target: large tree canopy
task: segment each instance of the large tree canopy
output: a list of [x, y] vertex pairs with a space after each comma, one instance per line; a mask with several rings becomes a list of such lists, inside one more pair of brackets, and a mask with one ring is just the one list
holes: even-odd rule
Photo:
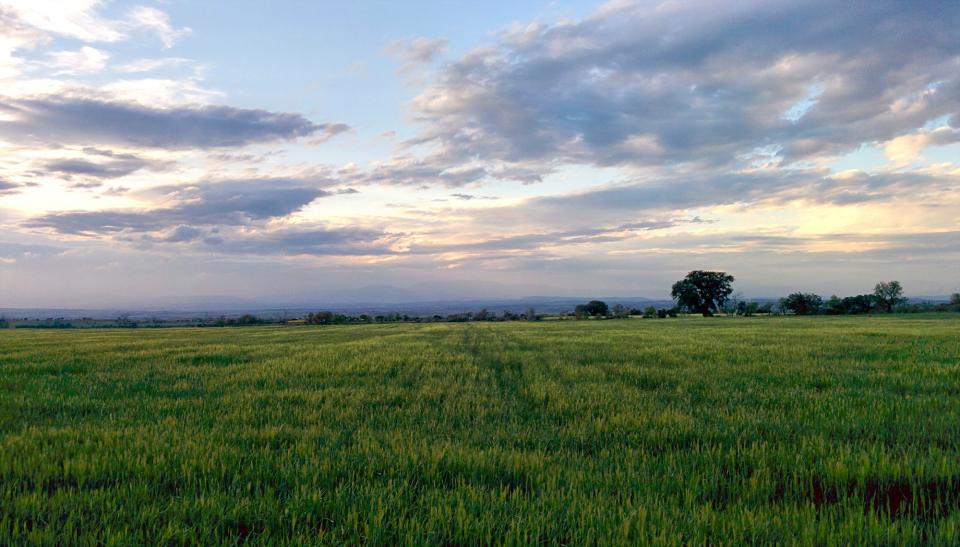
[[891, 281], [889, 282], [881, 282], [875, 285], [874, 296], [880, 309], [888, 313], [892, 312], [895, 306], [906, 301], [903, 297], [903, 291], [902, 286], [899, 281]]
[[673, 285], [671, 295], [677, 302], [679, 306], [689, 311], [700, 313], [704, 316], [710, 316], [722, 307], [733, 291], [732, 284], [734, 277], [724, 272], [695, 270], [688, 273], [686, 277]]

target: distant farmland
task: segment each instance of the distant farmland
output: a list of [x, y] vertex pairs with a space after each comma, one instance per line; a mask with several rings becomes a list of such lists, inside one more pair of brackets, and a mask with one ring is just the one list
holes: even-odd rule
[[960, 543], [960, 316], [947, 314], [924, 316], [632, 320], [144, 330], [0, 331], [0, 544], [216, 544], [257, 543], [436, 544], [812, 543], [859, 544]]

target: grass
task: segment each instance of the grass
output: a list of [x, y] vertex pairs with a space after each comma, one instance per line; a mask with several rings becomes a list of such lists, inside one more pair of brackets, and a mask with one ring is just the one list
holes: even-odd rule
[[333, 327], [71, 331], [0, 331], [0, 544], [94, 545], [167, 544], [704, 544], [958, 544], [960, 540], [960, 314], [939, 316], [650, 320], [522, 323], [404, 324]]

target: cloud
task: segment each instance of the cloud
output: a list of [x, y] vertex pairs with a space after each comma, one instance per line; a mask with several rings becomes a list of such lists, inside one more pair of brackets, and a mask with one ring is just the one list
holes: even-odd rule
[[[638, 218], [684, 218], [692, 212], [720, 207], [739, 209], [738, 217], [750, 222], [750, 213], [755, 209], [777, 209], [793, 204], [801, 207], [820, 206], [880, 205], [903, 202], [903, 196], [910, 195], [910, 203], [950, 203], [948, 196], [960, 186], [960, 174], [943, 173], [893, 172], [871, 174], [859, 171], [832, 173], [825, 169], [770, 169], [728, 173], [693, 172], [688, 174], [655, 176], [557, 195], [535, 196], [513, 203], [485, 207], [477, 210], [463, 208], [444, 211], [445, 216], [456, 219], [477, 233], [499, 232], [505, 229], [529, 230], [554, 228], [558, 231], [590, 229], [598, 225], [609, 225]], [[694, 216], [683, 224], [711, 224], [715, 221]], [[422, 221], [427, 222], [433, 213]]]
[[885, 141], [915, 130], [931, 120], [960, 111], [960, 80], [956, 72], [960, 46], [955, 34], [960, 5], [953, 3], [904, 4], [896, 2], [740, 2], [720, 4], [701, 1], [653, 8], [645, 3], [624, 2], [609, 6], [582, 20], [531, 26], [501, 34], [497, 42], [473, 51], [446, 66], [434, 82], [413, 101], [413, 110], [423, 129], [410, 145], [433, 145], [438, 151], [435, 159], [523, 164], [555, 162], [604, 166], [667, 166], [693, 164], [715, 169], [735, 162], [736, 158], [759, 147], [778, 145], [780, 159], [788, 163], [852, 151], [864, 142]]
[[314, 223], [276, 226], [270, 222], [288, 217], [316, 199], [335, 194], [319, 187], [324, 181], [310, 182], [292, 179], [251, 179], [156, 187], [140, 192], [140, 196], [166, 205], [142, 210], [77, 211], [53, 213], [28, 220], [23, 225], [29, 228], [50, 230], [57, 234], [106, 239], [130, 244], [143, 249], [152, 249], [158, 246], [179, 245], [194, 250], [220, 254], [257, 255], [367, 256], [393, 254], [392, 248], [402, 236], [377, 229], [354, 227], [333, 227]]
[[128, 38], [129, 31], [144, 29], [155, 33], [166, 48], [172, 47], [176, 41], [192, 31], [188, 28], [174, 28], [165, 12], [151, 7], [137, 6], [129, 10], [123, 19], [111, 19], [103, 17], [98, 13], [104, 3], [100, 0], [72, 0], [68, 2], [56, 0], [4, 0], [2, 7], [7, 10], [21, 22], [40, 31], [89, 42], [116, 42]]
[[165, 231], [181, 225], [192, 226], [247, 226], [257, 222], [288, 216], [316, 199], [329, 195], [327, 191], [303, 181], [284, 179], [252, 179], [201, 183], [193, 185], [167, 186], [156, 187], [144, 192], [146, 196], [161, 200], [171, 205], [143, 210], [121, 210], [57, 212], [31, 219], [25, 223], [26, 227], [49, 229], [60, 234], [100, 237], [120, 233], [149, 233]]
[[310, 139], [309, 144], [314, 145], [321, 144], [341, 134], [346, 133], [352, 130], [350, 126], [344, 123], [326, 123], [318, 126], [314, 133], [314, 137]]
[[173, 149], [230, 147], [269, 141], [311, 136], [329, 138], [346, 130], [345, 124], [316, 124], [297, 114], [272, 112], [256, 109], [242, 109], [226, 106], [177, 106], [158, 108], [132, 102], [113, 101], [99, 98], [67, 97], [45, 97], [29, 99], [0, 98], [0, 137], [30, 139], [48, 143], [107, 144]]
[[99, 178], [113, 178], [125, 176], [144, 167], [135, 163], [111, 163], [107, 164], [101, 163], [95, 163], [87, 160], [79, 159], [64, 159], [51, 161], [44, 164], [46, 170], [53, 172], [70, 175], [78, 175], [91, 176]]
[[19, 192], [22, 185], [15, 183], [0, 180], [0, 196]]
[[20, 21], [8, 8], [0, 4], [0, 80], [16, 77], [21, 73], [24, 61], [14, 54], [21, 49], [31, 48], [43, 40], [44, 34]]
[[77, 176], [82, 178], [103, 179], [110, 179], [122, 177], [144, 169], [159, 171], [167, 170], [172, 166], [172, 162], [145, 159], [136, 155], [127, 153], [118, 153], [108, 150], [86, 147], [83, 151], [90, 157], [96, 158], [96, 162], [86, 158], [67, 158], [48, 161], [43, 164], [44, 171], [70, 177]]
[[[208, 236], [208, 232], [200, 228], [186, 225], [178, 225], [163, 235], [160, 241], [171, 243], [191, 242]], [[217, 241], [212, 239], [210, 241]]]
[[912, 133], [899, 136], [888, 141], [883, 144], [884, 153], [894, 166], [904, 166], [919, 158], [922, 151], [929, 146], [944, 145], [960, 141], [960, 130], [944, 126], [934, 129], [925, 129]]
[[480, 254], [489, 259], [489, 252], [522, 251], [540, 249], [548, 247], [615, 242], [633, 238], [637, 232], [662, 230], [674, 227], [690, 221], [680, 220], [647, 220], [608, 227], [590, 228], [542, 233], [524, 234], [506, 237], [495, 238], [466, 243], [411, 245], [410, 252], [417, 254], [437, 254], [450, 253], [461, 254], [465, 253]]
[[190, 28], [185, 28], [175, 29], [170, 23], [169, 16], [165, 13], [157, 9], [143, 6], [139, 6], [130, 10], [128, 17], [129, 24], [132, 26], [148, 29], [154, 32], [166, 48], [172, 47], [176, 41], [192, 32]]
[[500, 163], [483, 164], [467, 159], [461, 159], [443, 154], [432, 154], [425, 157], [404, 154], [376, 163], [369, 169], [346, 174], [345, 179], [351, 183], [420, 186], [441, 186], [453, 188], [461, 187], [490, 178], [519, 181], [525, 184], [540, 181], [541, 175], [550, 171], [546, 168], [532, 169], [517, 165], [507, 166]]
[[491, 196], [482, 196], [470, 194], [460, 193], [453, 193], [449, 196], [463, 201], [482, 200], [495, 200], [499, 198]]
[[56, 74], [60, 75], [71, 74], [69, 75], [96, 73], [101, 71], [106, 68], [110, 55], [105, 52], [89, 46], [85, 46], [75, 51], [59, 51], [50, 53], [51, 61], [51, 66], [57, 70]]
[[343, 228], [321, 227], [303, 228], [276, 230], [226, 236], [214, 244], [216, 252], [231, 254], [262, 255], [275, 255], [350, 256], [374, 256], [395, 254], [391, 247], [399, 237], [379, 230], [352, 227]]
[[186, 225], [178, 225], [170, 229], [156, 233], [136, 234], [127, 233], [118, 235], [117, 240], [128, 242], [143, 249], [152, 249], [161, 244], [176, 244], [194, 251], [215, 253], [225, 255], [272, 256], [380, 256], [397, 254], [392, 247], [400, 237], [380, 230], [351, 227], [335, 227], [312, 225], [278, 229], [263, 227], [256, 229], [222, 229], [218, 227], [201, 227]]
[[413, 39], [394, 41], [388, 46], [388, 53], [398, 59], [402, 63], [399, 70], [400, 74], [410, 74], [423, 65], [433, 63], [446, 49], [448, 45], [448, 40], [444, 38], [434, 39], [423, 37], [418, 37]]
[[9, 10], [22, 22], [41, 31], [52, 33], [89, 42], [114, 42], [122, 39], [126, 36], [117, 22], [100, 17], [96, 12], [103, 3], [98, 0], [74, 0], [67, 2], [56, 0], [4, 0], [3, 7]]

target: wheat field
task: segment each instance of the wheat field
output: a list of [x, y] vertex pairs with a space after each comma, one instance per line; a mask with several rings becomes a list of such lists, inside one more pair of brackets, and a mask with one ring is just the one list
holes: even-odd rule
[[501, 544], [955, 544], [960, 543], [960, 314], [926, 316], [669, 319], [289, 327], [32, 331], [0, 330], [0, 545], [261, 544], [482, 545]]

